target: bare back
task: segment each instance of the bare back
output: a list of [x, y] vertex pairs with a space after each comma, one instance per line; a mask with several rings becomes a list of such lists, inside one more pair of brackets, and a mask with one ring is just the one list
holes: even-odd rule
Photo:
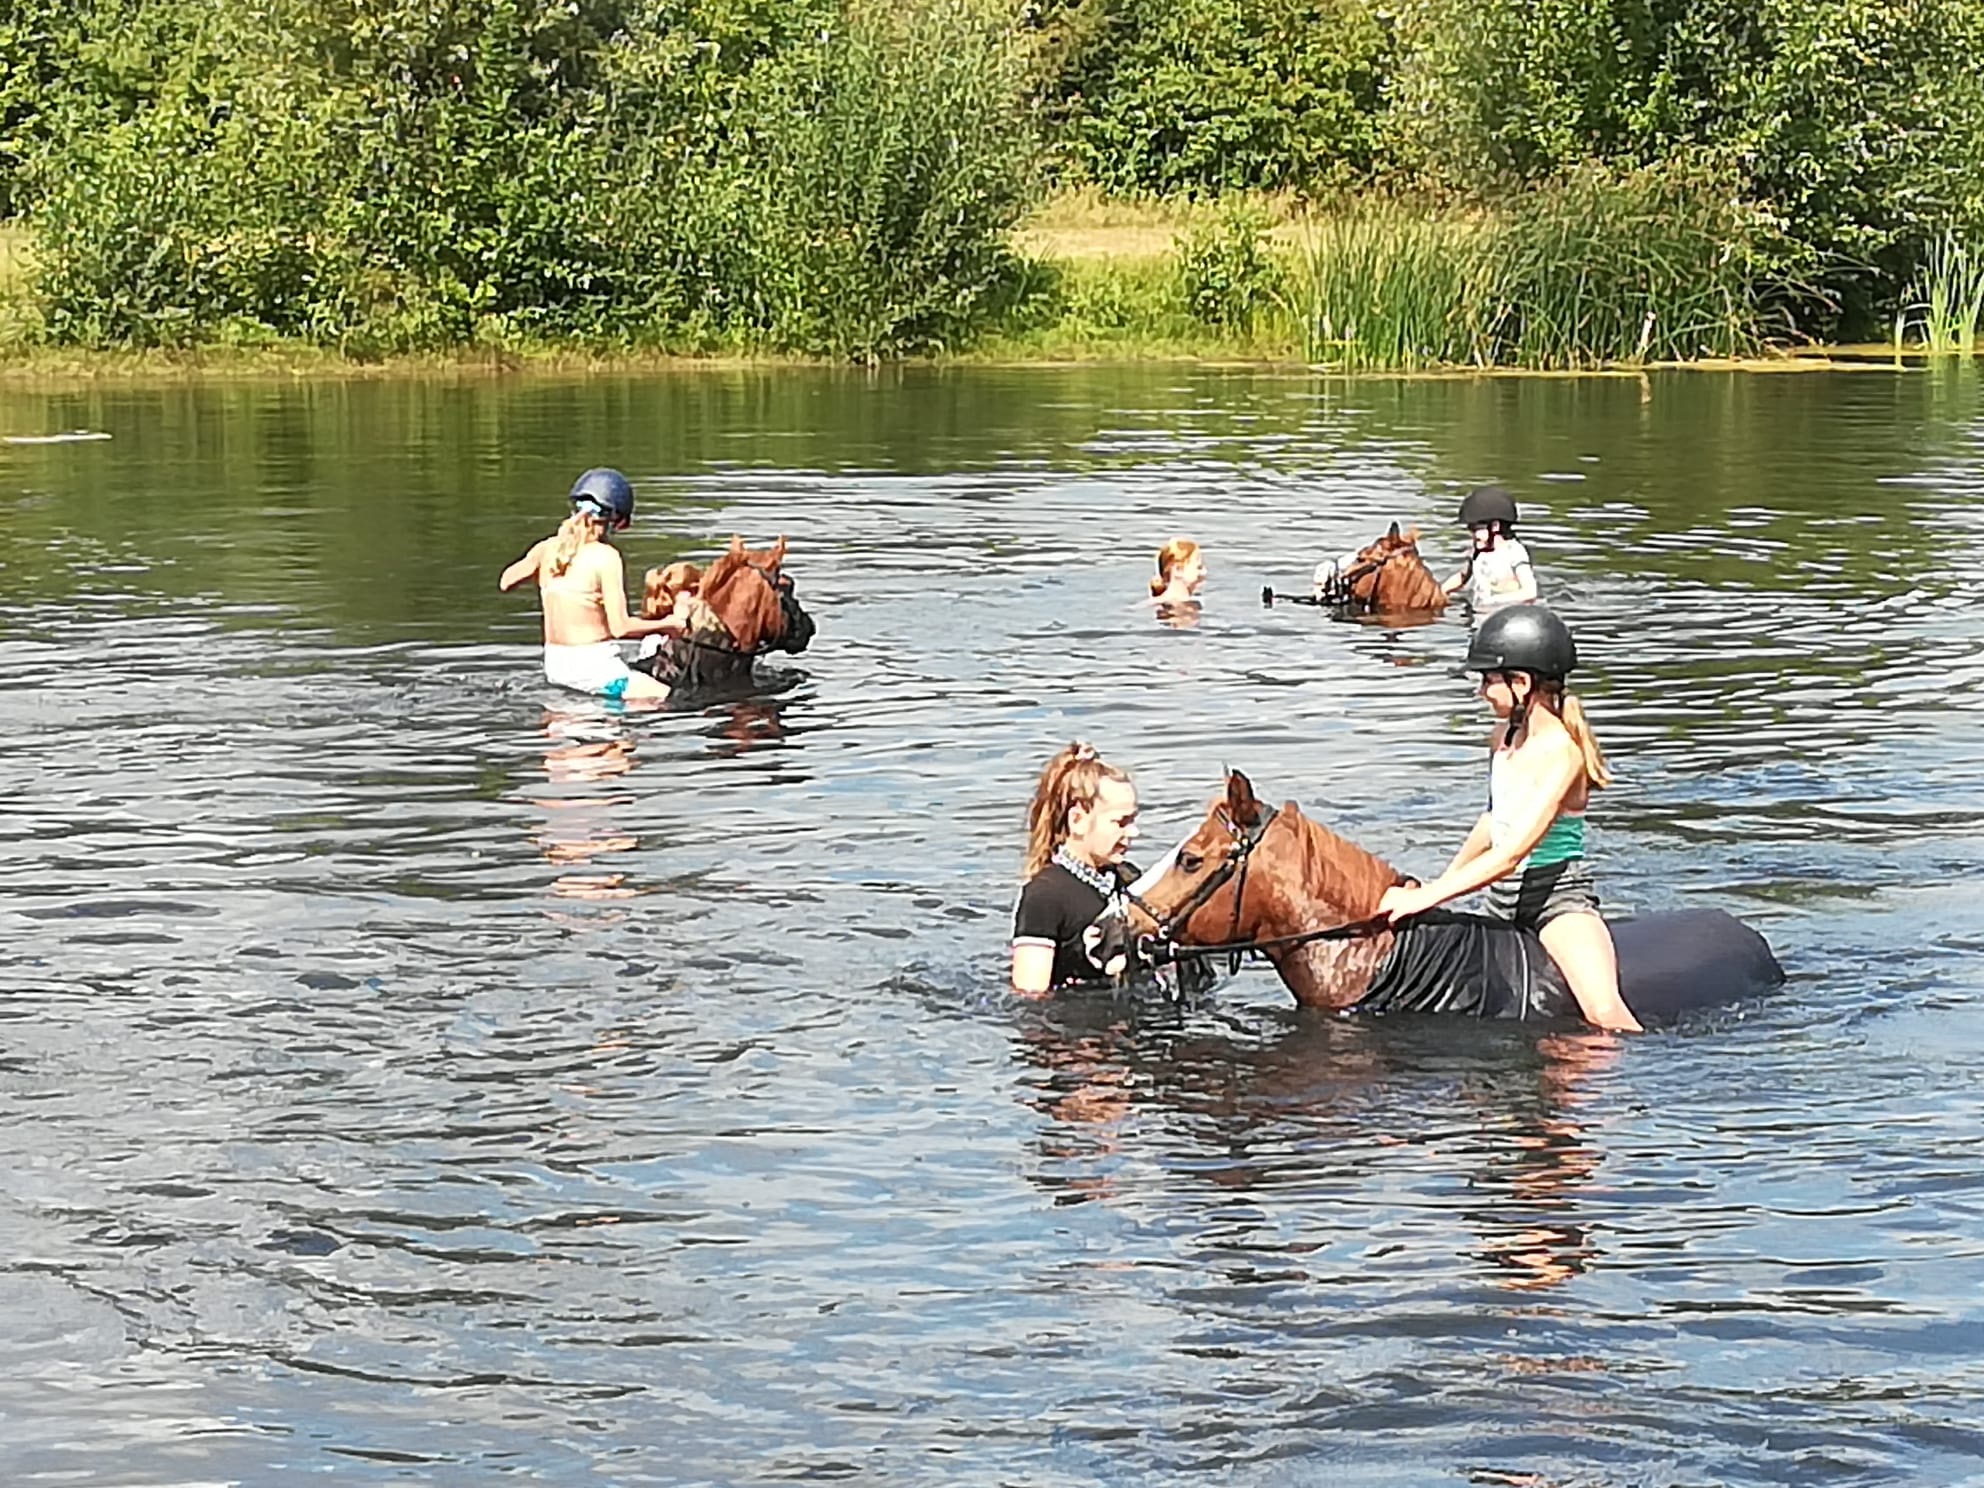
[[607, 586], [619, 589], [624, 583], [624, 568], [618, 552], [608, 544], [596, 541], [582, 545], [563, 574], [552, 576], [545, 563], [554, 538], [543, 543], [537, 574], [543, 618], [543, 638], [546, 645], [577, 646], [594, 644], [614, 638], [607, 619]]

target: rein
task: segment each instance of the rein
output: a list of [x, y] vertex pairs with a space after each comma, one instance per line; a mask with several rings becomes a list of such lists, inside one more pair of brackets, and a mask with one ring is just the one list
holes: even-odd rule
[[[741, 659], [753, 659], [778, 649], [785, 636], [781, 635], [761, 641], [759, 645], [749, 650], [737, 646], [733, 635], [730, 645], [706, 640], [687, 634], [671, 638], [691, 647]], [[743, 567], [756, 574], [772, 589], [775, 599], [781, 594], [778, 582], [765, 569], [746, 562]], [[728, 624], [724, 624], [725, 631], [729, 632]], [[723, 623], [719, 615], [718, 622]]]

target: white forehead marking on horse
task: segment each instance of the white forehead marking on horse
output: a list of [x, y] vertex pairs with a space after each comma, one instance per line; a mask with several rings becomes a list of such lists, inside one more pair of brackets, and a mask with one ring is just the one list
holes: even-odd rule
[[1183, 845], [1182, 842], [1167, 851], [1130, 886], [1129, 892], [1140, 896], [1150, 891], [1174, 865], [1178, 854]]

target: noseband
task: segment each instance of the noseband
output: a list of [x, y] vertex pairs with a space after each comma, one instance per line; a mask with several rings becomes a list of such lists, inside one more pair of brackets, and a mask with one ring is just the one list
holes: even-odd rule
[[1168, 916], [1161, 916], [1139, 896], [1131, 895], [1130, 900], [1156, 923], [1156, 930], [1147, 939], [1155, 947], [1164, 947], [1164, 959], [1177, 959], [1181, 950], [1175, 944], [1175, 937], [1221, 888], [1238, 876], [1233, 913], [1227, 937], [1230, 942], [1237, 932], [1243, 904], [1247, 870], [1251, 854], [1276, 819], [1277, 811], [1271, 808], [1252, 830], [1243, 829], [1228, 816], [1222, 818], [1233, 838], [1235, 848], [1186, 897]]
[[1378, 573], [1395, 558], [1410, 550], [1406, 548], [1396, 548], [1360, 562], [1348, 569], [1333, 574], [1317, 591], [1315, 597], [1318, 603], [1327, 607], [1350, 608], [1360, 603], [1353, 591], [1356, 583], [1367, 576]]
[[[1272, 807], [1252, 829], [1243, 829], [1229, 817], [1222, 818], [1233, 838], [1234, 848], [1168, 915], [1160, 916], [1140, 895], [1128, 894], [1129, 901], [1156, 923], [1155, 932], [1138, 940], [1139, 956], [1151, 964], [1229, 956], [1235, 971], [1243, 954], [1261, 954], [1329, 939], [1350, 939], [1366, 934], [1378, 926], [1378, 919], [1366, 918], [1333, 927], [1258, 940], [1238, 939], [1250, 857], [1279, 815]], [[1183, 946], [1174, 939], [1223, 887], [1237, 877], [1233, 910], [1225, 939], [1217, 943]]]

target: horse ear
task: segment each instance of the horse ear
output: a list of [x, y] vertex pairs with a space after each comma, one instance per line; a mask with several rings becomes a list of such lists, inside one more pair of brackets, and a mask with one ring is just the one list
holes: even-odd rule
[[1399, 538], [1401, 534], [1400, 528], [1398, 523], [1395, 519], [1390, 525], [1388, 535], [1391, 539], [1395, 540]]
[[1236, 824], [1251, 827], [1260, 820], [1260, 807], [1248, 777], [1238, 770], [1229, 769], [1227, 773], [1227, 787], [1226, 800], [1230, 815]]
[[770, 551], [771, 558], [773, 566], [777, 566], [782, 563], [787, 551], [787, 538], [785, 534], [781, 533], [775, 545]]
[[1407, 529], [1403, 535], [1406, 542], [1411, 545], [1416, 546], [1419, 536], [1419, 531], [1416, 525]]
[[741, 535], [733, 534], [727, 551], [732, 555], [742, 555], [745, 551], [744, 543]]

